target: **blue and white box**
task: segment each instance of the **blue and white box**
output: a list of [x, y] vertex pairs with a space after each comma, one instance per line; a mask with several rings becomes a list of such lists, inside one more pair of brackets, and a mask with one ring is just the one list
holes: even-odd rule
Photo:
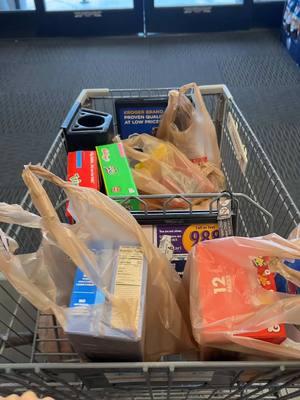
[[[74, 348], [82, 358], [97, 361], [143, 361], [145, 304], [146, 298], [147, 264], [141, 246], [121, 245], [115, 247], [110, 253], [110, 263], [105, 265], [105, 286], [119, 306], [114, 307], [103, 291], [99, 288], [78, 268], [76, 273], [68, 311], [68, 318], [66, 331]], [[127, 318], [126, 310], [132, 306], [137, 318]], [[123, 310], [125, 315], [121, 314]]]

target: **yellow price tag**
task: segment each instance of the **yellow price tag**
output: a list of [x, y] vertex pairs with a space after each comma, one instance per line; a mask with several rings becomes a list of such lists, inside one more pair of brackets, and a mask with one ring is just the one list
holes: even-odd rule
[[182, 243], [184, 248], [186, 252], [189, 252], [192, 248], [194, 246], [198, 243], [207, 240], [215, 239], [219, 237], [219, 229], [217, 223], [204, 223], [202, 224], [194, 224], [187, 227], [183, 233], [182, 238]]

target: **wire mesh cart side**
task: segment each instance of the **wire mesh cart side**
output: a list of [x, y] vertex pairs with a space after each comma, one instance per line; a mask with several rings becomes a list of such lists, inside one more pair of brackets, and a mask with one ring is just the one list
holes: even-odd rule
[[13, 393], [20, 394], [27, 390], [33, 390], [40, 396], [49, 395], [58, 400], [69, 398], [90, 400], [107, 398], [112, 399], [147, 399], [151, 400], [160, 399], [177, 399], [181, 400], [190, 399], [195, 400], [201, 398], [206, 400], [213, 399], [243, 399], [287, 400], [298, 397], [300, 393], [299, 381], [300, 380], [299, 362], [163, 362], [157, 363], [142, 363], [102, 364], [98, 363], [58, 364], [17, 364], [8, 366], [0, 365], [0, 394], [5, 395]]
[[[103, 398], [159, 399], [166, 398], [190, 400], [202, 397], [208, 400], [236, 398], [247, 399], [290, 399], [300, 395], [300, 362], [238, 362], [201, 362], [173, 361], [154, 363], [121, 363], [117, 364], [81, 363], [53, 316], [39, 313], [5, 281], [0, 282], [1, 303], [0, 324], [1, 339], [0, 358], [0, 394], [6, 395], [12, 392], [19, 393], [27, 389], [35, 390], [41, 396], [48, 394], [57, 399], [69, 397], [82, 399]], [[274, 231], [285, 237], [300, 223], [300, 213], [250, 127], [237, 106], [226, 86], [222, 85], [202, 86], [201, 91], [208, 109], [216, 127], [222, 158], [222, 168], [225, 175], [229, 192], [236, 194], [235, 199], [238, 210], [238, 222], [235, 233], [243, 236], [257, 236]], [[79, 107], [83, 107], [112, 114], [116, 122], [115, 100], [140, 98], [167, 99], [169, 88], [156, 89], [131, 89], [127, 90], [91, 89], [83, 90], [70, 110], [42, 165], [65, 180], [67, 158], [63, 130], [69, 124]], [[5, 232], [19, 243], [19, 253], [36, 252], [41, 240], [41, 233], [37, 230], [10, 225], [4, 227]], [[61, 219], [65, 222], [65, 194], [59, 189], [45, 182], [43, 184]], [[35, 212], [28, 192], [20, 203], [26, 210]], [[160, 215], [170, 215], [167, 206]], [[216, 200], [217, 194], [211, 194], [212, 199]], [[190, 217], [195, 218], [195, 214], [190, 210]], [[189, 194], [180, 195], [187, 198]], [[145, 211], [144, 220], [148, 218]]]

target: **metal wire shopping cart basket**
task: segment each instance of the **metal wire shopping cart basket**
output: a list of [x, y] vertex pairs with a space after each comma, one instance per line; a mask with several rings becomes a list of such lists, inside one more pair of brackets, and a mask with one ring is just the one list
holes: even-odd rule
[[[152, 363], [81, 363], [53, 316], [41, 315], [3, 279], [0, 286], [0, 330], [1, 334], [0, 363], [0, 395], [22, 392], [26, 389], [32, 389], [40, 395], [50, 395], [57, 399], [68, 398], [111, 398], [152, 399], [172, 398], [190, 400], [202, 397], [207, 400], [237, 398], [248, 399], [279, 398], [286, 400], [300, 395], [300, 362], [268, 361], [257, 362], [219, 361], [202, 362], [182, 361], [167, 361]], [[300, 213], [248, 124], [235, 103], [228, 89], [223, 85], [200, 87], [206, 103], [215, 124], [220, 144], [223, 171], [227, 181], [227, 187], [238, 205], [236, 234], [244, 236], [257, 236], [274, 231], [285, 237], [300, 223]], [[143, 89], [123, 90], [90, 89], [82, 91], [67, 116], [65, 124], [70, 120], [79, 106], [86, 107], [111, 113], [116, 121], [114, 101], [125, 98], [138, 100], [144, 98], [166, 99], [169, 89]], [[61, 128], [43, 163], [45, 167], [64, 179], [66, 174], [66, 151]], [[19, 243], [21, 253], [36, 251], [41, 239], [38, 230], [5, 225], [4, 230]], [[61, 218], [65, 220], [65, 198], [60, 189], [51, 187], [44, 183], [46, 189]], [[35, 211], [27, 193], [21, 204], [26, 210]], [[169, 210], [163, 210], [156, 218], [168, 216]], [[194, 218], [193, 211], [189, 210], [190, 217]], [[213, 200], [219, 196], [211, 194]], [[144, 218], [150, 218], [146, 211]]]

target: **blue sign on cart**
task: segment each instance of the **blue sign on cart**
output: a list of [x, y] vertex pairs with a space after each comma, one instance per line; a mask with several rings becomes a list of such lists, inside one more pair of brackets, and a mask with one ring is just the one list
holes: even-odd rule
[[118, 132], [122, 140], [133, 134], [142, 134], [140, 133], [154, 134], [159, 124], [162, 115], [167, 105], [167, 101], [160, 101], [155, 104], [152, 100], [152, 104], [147, 104], [144, 102], [141, 104], [126, 103], [122, 102], [120, 103], [116, 102], [116, 109], [118, 128]]

